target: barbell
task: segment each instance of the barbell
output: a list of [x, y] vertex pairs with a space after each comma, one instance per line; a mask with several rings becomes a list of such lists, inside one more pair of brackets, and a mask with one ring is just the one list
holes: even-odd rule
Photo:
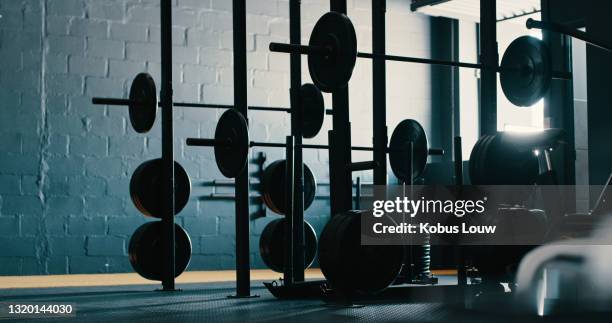
[[[248, 161], [248, 155], [250, 147], [266, 147], [287, 148], [286, 143], [257, 142], [249, 140], [248, 126], [246, 121], [240, 113], [232, 109], [224, 112], [217, 123], [214, 139], [200, 138], [188, 138], [185, 143], [189, 146], [201, 146], [214, 147], [215, 158], [218, 168], [225, 177], [233, 178], [242, 172]], [[401, 122], [395, 129], [389, 146], [385, 149], [390, 155], [390, 162], [394, 173], [400, 180], [407, 182], [411, 179], [409, 172], [412, 167], [412, 179], [421, 176], [425, 168], [428, 156], [445, 154], [442, 149], [428, 149], [426, 135], [420, 124], [414, 120], [408, 119]], [[348, 170], [353, 171], [369, 170], [376, 167], [378, 163], [371, 161], [359, 162], [346, 165]], [[329, 145], [319, 145], [303, 144], [295, 147], [305, 149], [329, 149]], [[366, 147], [354, 146], [350, 148], [355, 151], [374, 151], [374, 147]], [[412, 156], [412, 165], [408, 162]]]
[[[152, 76], [147, 73], [139, 73], [132, 82], [128, 99], [118, 98], [108, 98], [96, 97], [92, 98], [92, 103], [96, 105], [121, 106], [127, 106], [129, 110], [130, 121], [134, 130], [139, 133], [146, 133], [152, 128], [155, 122], [157, 112], [157, 108], [161, 105], [158, 101], [155, 81]], [[332, 114], [332, 110], [324, 108], [324, 100], [321, 92], [314, 84], [305, 84], [300, 87], [300, 106], [302, 109], [302, 136], [305, 138], [312, 138], [316, 136], [320, 130], [323, 124], [325, 114]], [[231, 109], [235, 107], [231, 105], [197, 103], [178, 102], [173, 104], [174, 107], [186, 107], [220, 109]], [[291, 109], [287, 108], [273, 107], [249, 106], [248, 110], [267, 111], [274, 111], [291, 113]]]
[[510, 101], [517, 106], [528, 107], [539, 101], [548, 90], [552, 79], [571, 79], [570, 73], [552, 71], [549, 49], [542, 41], [533, 37], [526, 36], [516, 39], [504, 54], [500, 66], [487, 66], [480, 63], [469, 63], [461, 62], [358, 52], [356, 34], [354, 27], [350, 19], [344, 14], [332, 11], [325, 14], [318, 20], [312, 31], [308, 45], [277, 43], [273, 42], [269, 44], [269, 49], [274, 52], [295, 53], [307, 55], [310, 76], [316, 86], [323, 91], [332, 92], [346, 86], [351, 78], [357, 57], [371, 59], [380, 58], [391, 61], [418, 63], [456, 67], [493, 70], [500, 73], [502, 89]]

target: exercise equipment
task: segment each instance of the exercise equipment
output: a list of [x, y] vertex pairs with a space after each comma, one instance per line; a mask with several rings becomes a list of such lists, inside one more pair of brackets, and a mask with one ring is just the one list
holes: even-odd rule
[[[155, 82], [152, 76], [147, 73], [139, 73], [134, 79], [130, 88], [129, 99], [92, 97], [92, 103], [96, 105], [123, 106], [127, 106], [129, 110], [130, 122], [134, 130], [139, 133], [146, 133], [153, 127], [156, 117], [158, 105], [162, 105], [158, 101]], [[305, 84], [300, 87], [300, 106], [302, 110], [303, 121], [302, 128], [304, 138], [313, 138], [318, 134], [323, 124], [325, 114], [332, 114], [331, 110], [326, 110], [324, 106], [324, 100], [321, 92], [317, 87], [312, 84]], [[173, 103], [173, 107], [186, 107], [220, 109], [233, 109], [234, 107], [230, 105], [191, 103]], [[275, 111], [291, 113], [291, 109], [287, 108], [253, 106], [248, 109], [262, 111]]]
[[[423, 173], [425, 169], [429, 152], [427, 138], [424, 130], [420, 124], [416, 121], [411, 119], [406, 119], [399, 123], [393, 132], [390, 141], [390, 150], [394, 152], [389, 154], [389, 160], [393, 173], [401, 180], [406, 183], [412, 179], [420, 177]], [[412, 159], [412, 168], [408, 163]]]
[[547, 129], [540, 132], [530, 133], [499, 132], [494, 135], [485, 135], [478, 140], [471, 153], [469, 161], [469, 169], [470, 177], [472, 185], [533, 185], [538, 179], [540, 168], [539, 155], [546, 156], [563, 141], [564, 133], [561, 129]]
[[549, 89], [552, 78], [552, 71], [550, 53], [548, 48], [543, 41], [531, 36], [523, 36], [516, 39], [509, 45], [502, 58], [500, 67], [503, 73], [500, 73], [500, 81], [502, 89], [506, 97], [512, 104], [522, 107], [530, 107], [542, 99]]
[[[285, 249], [286, 219], [284, 218], [274, 220], [267, 224], [262, 232], [259, 243], [260, 254], [267, 267], [277, 272], [283, 272], [285, 256]], [[305, 259], [304, 264], [305, 269], [311, 266], [315, 258], [317, 250], [317, 239], [316, 234], [312, 226], [306, 221], [304, 221], [304, 255]]]
[[[232, 178], [241, 172], [247, 161], [249, 147], [269, 147], [286, 148], [286, 143], [249, 142], [246, 120], [235, 110], [226, 110], [217, 123], [214, 139], [198, 138], [188, 138], [185, 143], [189, 146], [203, 146], [214, 147], [217, 164], [223, 175]], [[440, 149], [432, 149], [424, 150], [420, 148], [428, 146], [422, 144], [424, 134], [416, 133], [412, 128], [419, 128], [415, 120], [400, 123], [397, 138], [386, 150], [390, 155], [390, 159], [395, 161], [396, 176], [404, 178], [406, 173], [406, 165], [402, 165], [400, 161], [404, 158], [408, 145], [405, 140], [417, 140], [421, 143], [415, 146], [420, 150], [413, 151], [413, 157], [421, 163], [427, 159], [427, 155], [440, 155], [445, 152]], [[377, 165], [373, 162], [358, 162], [345, 166], [352, 171], [356, 171], [372, 169]], [[313, 145], [303, 144], [295, 148], [312, 149], [329, 149], [328, 145]], [[350, 149], [357, 151], [374, 151], [373, 147], [359, 147], [355, 146]], [[424, 164], [421, 169], [417, 169], [417, 173], [423, 173]]]
[[[134, 270], [141, 276], [147, 279], [161, 281], [163, 275], [165, 260], [160, 255], [160, 251], [162, 247], [163, 224], [159, 221], [144, 223], [135, 231], [130, 240], [128, 248], [129, 260]], [[191, 257], [192, 245], [188, 233], [179, 225], [175, 223], [175, 277], [179, 276], [187, 267]]]
[[[486, 66], [482, 64], [419, 58], [358, 52], [354, 26], [348, 17], [344, 14], [332, 11], [324, 14], [314, 26], [308, 45], [274, 43], [270, 43], [269, 48], [273, 52], [296, 53], [308, 55], [308, 63], [309, 71], [315, 85], [325, 92], [332, 92], [338, 89], [346, 87], [351, 77], [357, 57], [372, 59], [376, 57], [391, 61], [407, 62], [480, 69], [491, 69], [502, 74], [504, 93], [511, 98], [511, 102], [515, 102], [522, 106], [542, 97], [547, 90], [551, 79], [571, 79], [570, 73], [553, 72], [551, 69], [548, 49], [544, 46], [542, 41], [535, 38], [519, 39], [517, 45], [509, 47], [514, 50], [506, 53], [502, 66]], [[525, 44], [531, 45], [525, 50], [521, 51]]]
[[[274, 212], [282, 215], [286, 214], [286, 191], [282, 183], [286, 183], [286, 160], [279, 160], [272, 163], [265, 168], [262, 176], [261, 189], [262, 199], [268, 208]], [[314, 175], [308, 166], [304, 163], [304, 210], [308, 209], [314, 201], [316, 193], [317, 185]]]
[[322, 271], [328, 282], [333, 289], [347, 295], [360, 294], [372, 294], [382, 291], [392, 284], [402, 269], [403, 261], [403, 246], [395, 245], [383, 246], [361, 245], [361, 216], [367, 216], [365, 212], [359, 211], [349, 211], [334, 216], [326, 225], [322, 231], [319, 243], [319, 263]]
[[[154, 159], [142, 163], [134, 172], [130, 181], [130, 196], [133, 203], [138, 210], [146, 216], [157, 218], [162, 218], [162, 212], [162, 163], [162, 159]], [[180, 213], [188, 202], [191, 190], [191, 181], [185, 169], [175, 160], [174, 165], [175, 183], [174, 187], [175, 201], [175, 214]]]

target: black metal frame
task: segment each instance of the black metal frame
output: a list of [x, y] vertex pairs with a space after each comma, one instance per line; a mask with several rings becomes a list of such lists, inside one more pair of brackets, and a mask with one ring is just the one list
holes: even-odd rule
[[[360, 167], [351, 168], [351, 143], [348, 87], [335, 91], [332, 96], [334, 110], [333, 117], [333, 129], [329, 131], [330, 179], [331, 215], [351, 210], [353, 201], [352, 190], [352, 170], [374, 168], [376, 185], [386, 185], [386, 163], [387, 139], [385, 93], [385, 59], [379, 56], [374, 58], [373, 71], [373, 98], [374, 162], [358, 163]], [[300, 283], [304, 281], [304, 215], [302, 138], [300, 101], [298, 96], [301, 83], [301, 54], [295, 53], [290, 56], [291, 86], [291, 136], [287, 137], [286, 147], [287, 159], [288, 197], [291, 207], [288, 211], [286, 246], [287, 257], [284, 270], [285, 284], [284, 289], [277, 289], [274, 284], [266, 284], [274, 295], [292, 296], [321, 293], [320, 287], [323, 282]], [[164, 291], [175, 291], [174, 168], [173, 134], [172, 45], [172, 0], [160, 0], [161, 32], [161, 82], [163, 190], [163, 228], [161, 254], [165, 260], [162, 284]], [[250, 286], [249, 221], [249, 175], [248, 167], [235, 179], [236, 243], [236, 294], [232, 297], [243, 298], [253, 297]], [[234, 92], [234, 108], [248, 120], [247, 89], [246, 23], [246, 0], [233, 0]], [[488, 30], [482, 41], [481, 59], [484, 65], [497, 66], [497, 53], [495, 37], [495, 0], [481, 0], [481, 29]], [[385, 17], [386, 5], [384, 0], [372, 0], [372, 14], [374, 54], [385, 54]], [[489, 120], [496, 110], [490, 100], [484, 100], [487, 96], [495, 98], [496, 90], [496, 71], [485, 71], [483, 75], [483, 90], [481, 94], [486, 111], [483, 121]], [[299, 44], [301, 36], [300, 25], [300, 0], [290, 0], [290, 40], [292, 44]], [[330, 0], [330, 10], [347, 14], [346, 0]], [[491, 74], [485, 81], [484, 74]], [[457, 170], [461, 172], [461, 165], [457, 165]], [[292, 289], [306, 293], [295, 293]]]
[[162, 209], [165, 212], [162, 218], [163, 230], [164, 232], [161, 237], [162, 247], [162, 255], [166, 260], [164, 268], [162, 284], [164, 291], [171, 291], [175, 290], [175, 229], [174, 212], [175, 208], [174, 191], [174, 167], [173, 134], [173, 111], [172, 102], [173, 98], [172, 79], [172, 0], [161, 0], [160, 6], [161, 22], [161, 78], [162, 126], [161, 124], [162, 150], [162, 174], [163, 186], [162, 190], [163, 194]]

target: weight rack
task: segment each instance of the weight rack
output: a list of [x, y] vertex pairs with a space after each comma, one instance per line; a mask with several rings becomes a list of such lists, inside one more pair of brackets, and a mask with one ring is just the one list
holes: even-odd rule
[[[175, 242], [174, 217], [175, 203], [174, 188], [175, 184], [173, 140], [172, 39], [172, 0], [160, 0], [161, 32], [161, 68], [162, 160], [162, 224], [164, 232], [161, 237], [161, 256], [165, 259], [162, 278], [163, 291], [175, 291]], [[301, 83], [301, 54], [291, 52], [290, 59], [290, 109], [275, 109], [281, 111], [291, 112], [291, 133], [286, 142], [288, 204], [290, 208], [287, 213], [286, 256], [284, 269], [285, 287], [304, 281], [304, 216], [302, 136], [302, 112], [299, 94]], [[332, 216], [352, 209], [352, 169], [346, 165], [351, 165], [351, 140], [348, 86], [332, 93], [333, 109], [332, 118], [333, 127], [328, 133], [329, 140], [330, 200]], [[374, 170], [374, 185], [386, 185], [387, 145], [385, 78], [385, 59], [381, 54], [385, 54], [385, 19], [386, 5], [384, 0], [372, 0], [372, 39], [375, 55], [373, 65], [373, 135], [375, 160], [367, 167]], [[249, 175], [247, 166], [236, 178], [235, 184], [236, 240], [236, 293], [233, 297], [243, 298], [252, 297], [250, 289], [249, 228]], [[248, 121], [247, 90], [246, 23], [246, 0], [232, 0], [234, 64], [234, 108]], [[487, 61], [494, 61], [497, 67], [497, 54], [495, 36], [495, 0], [481, 0], [481, 29], [490, 31], [481, 37], [481, 59], [485, 65], [492, 66]], [[495, 99], [488, 102], [483, 99], [496, 96], [496, 76], [494, 70], [487, 80], [483, 75], [481, 96], [483, 120], [488, 120], [496, 115]], [[300, 0], [290, 0], [290, 42], [297, 45], [301, 42], [300, 19]], [[330, 10], [347, 14], [347, 0], [330, 0]], [[200, 104], [201, 107], [228, 108], [227, 106]], [[178, 103], [175, 106], [194, 106]], [[487, 133], [491, 129], [481, 129]], [[117, 105], [126, 105], [123, 101]], [[271, 111], [276, 108], [264, 108]], [[491, 122], [482, 122], [485, 126]]]
[[[303, 199], [301, 147], [294, 147], [302, 142], [298, 131], [300, 116], [292, 113], [292, 136], [287, 137], [287, 178], [292, 179], [287, 185], [289, 194], [288, 202], [292, 199], [295, 204], [287, 215], [288, 234], [286, 236], [287, 255], [285, 260], [284, 287], [271, 283], [264, 283], [270, 292], [279, 298], [321, 297], [324, 282], [318, 281], [295, 285], [299, 280], [289, 274], [303, 273], [303, 261], [298, 263], [296, 258], [303, 259]], [[352, 180], [351, 171], [344, 166], [351, 164], [351, 141], [349, 115], [348, 87], [332, 92], [333, 110], [333, 126], [329, 133], [330, 202], [332, 216], [352, 209]], [[372, 0], [373, 87], [373, 119], [374, 175], [374, 185], [387, 185], [387, 157], [385, 151], [388, 143], [386, 117], [386, 60], [380, 56], [385, 54], [385, 28], [386, 0]], [[429, 297], [442, 298], [463, 297], [464, 289], [467, 285], [467, 277], [461, 247], [456, 250], [458, 254], [458, 286], [420, 287], [418, 291], [409, 287], [396, 288], [392, 291], [376, 296], [376, 300], [420, 299]], [[481, 16], [480, 60], [483, 65], [498, 67], [498, 58], [496, 32], [496, 0], [480, 0]], [[497, 103], [497, 75], [495, 70], [483, 71], [480, 95], [481, 134], [496, 133]], [[300, 24], [300, 0], [290, 0], [290, 44], [300, 44], [299, 28]], [[463, 186], [463, 169], [461, 149], [461, 137], [455, 137], [453, 146], [454, 154], [455, 183]], [[300, 84], [300, 53], [290, 53], [292, 89]], [[330, 0], [330, 9], [347, 15], [347, 0]], [[294, 92], [292, 90], [292, 108], [295, 108]], [[414, 184], [409, 180], [408, 187]]]

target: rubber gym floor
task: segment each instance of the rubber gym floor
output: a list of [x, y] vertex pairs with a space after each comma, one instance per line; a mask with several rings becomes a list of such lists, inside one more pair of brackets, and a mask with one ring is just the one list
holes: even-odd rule
[[[315, 322], [329, 321], [342, 322], [500, 322], [532, 321], [537, 322], [552, 320], [556, 322], [575, 322], [579, 318], [570, 316], [547, 318], [519, 316], [502, 312], [498, 306], [483, 311], [467, 310], [461, 307], [442, 303], [413, 303], [409, 302], [386, 304], [368, 303], [350, 307], [342, 306], [331, 306], [318, 299], [308, 300], [277, 300], [266, 290], [261, 281], [254, 281], [252, 285], [253, 294], [258, 294], [258, 298], [240, 299], [227, 298], [234, 292], [234, 281], [191, 283], [189, 277], [180, 284], [181, 292], [158, 292], [155, 284], [141, 284], [133, 285], [133, 280], [138, 281], [134, 274], [121, 274], [119, 275], [80, 275], [69, 280], [65, 277], [52, 281], [34, 280], [29, 284], [16, 285], [20, 282], [5, 277], [2, 284], [12, 288], [0, 289], [0, 303], [35, 303], [72, 304], [76, 311], [73, 317], [49, 318], [53, 321], [122, 322], [132, 321], [149, 322], [179, 321], [184, 322]], [[5, 309], [1, 314], [0, 319], [13, 319], [17, 318], [41, 322], [40, 318], [31, 318], [8, 316]], [[452, 284], [457, 280], [452, 276], [439, 276], [442, 284]], [[209, 280], [224, 280], [228, 275], [208, 274]], [[589, 318], [592, 322], [609, 322], [609, 316]], [[14, 288], [18, 286], [35, 286], [45, 286], [34, 288]], [[256, 273], [255, 278], [269, 276]], [[112, 285], [113, 281], [124, 285]], [[310, 279], [317, 276], [310, 274]], [[579, 319], [584, 322], [584, 316]]]

